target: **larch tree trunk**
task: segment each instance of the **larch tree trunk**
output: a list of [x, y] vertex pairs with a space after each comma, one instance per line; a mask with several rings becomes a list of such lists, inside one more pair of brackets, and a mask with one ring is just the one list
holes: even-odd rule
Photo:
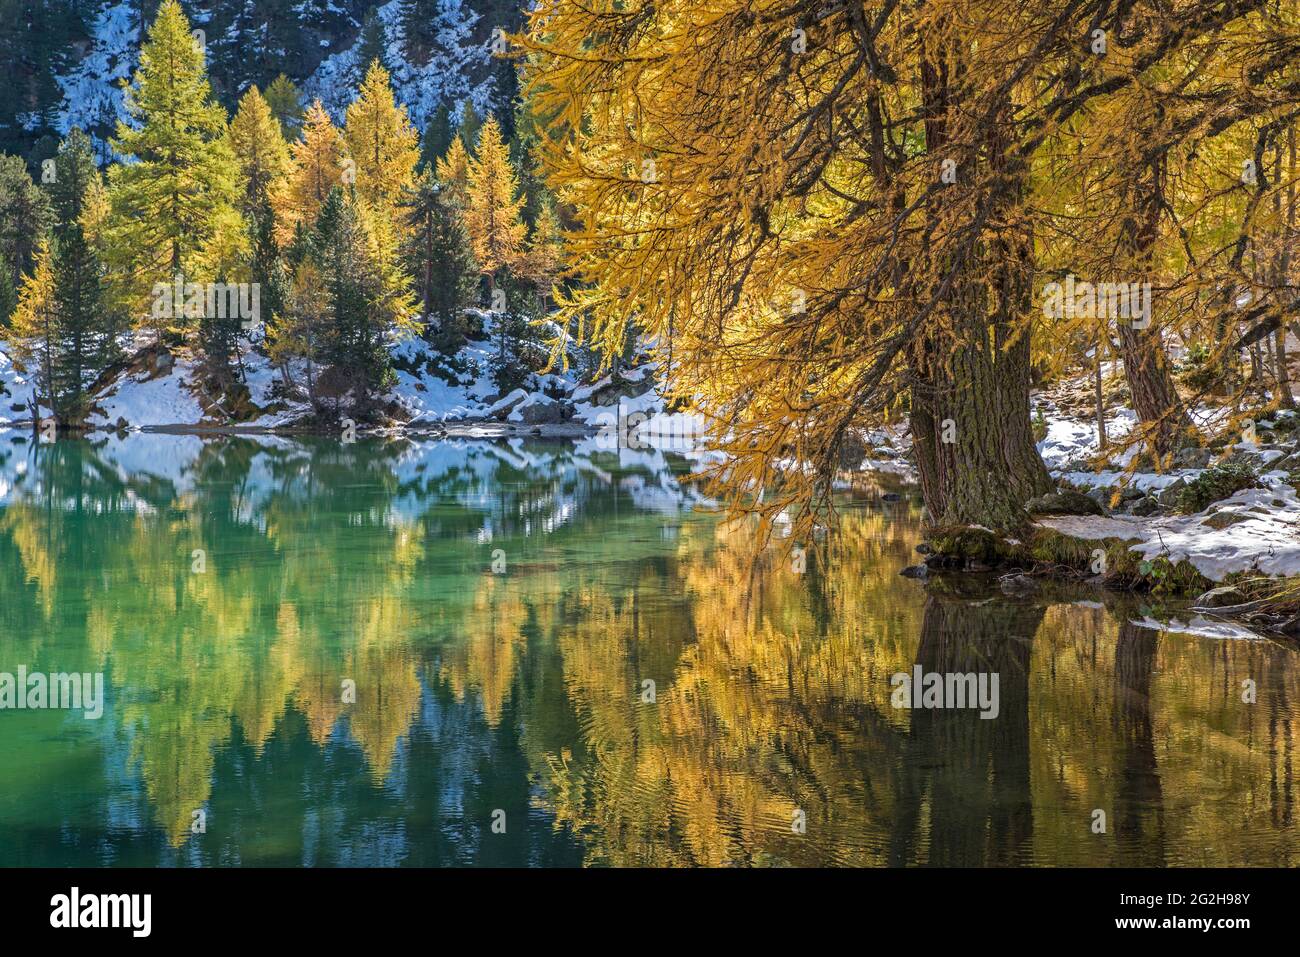
[[[922, 492], [931, 525], [980, 525], [999, 532], [1019, 528], [1026, 522], [1025, 500], [1055, 488], [1036, 448], [1030, 415], [1030, 310], [1032, 306], [1033, 240], [1026, 225], [1020, 232], [1010, 228], [994, 239], [977, 242], [963, 260], [932, 263], [932, 275], [956, 275], [928, 328], [909, 349], [912, 436]], [[921, 67], [928, 152], [939, 160], [947, 143], [950, 96], [948, 85], [952, 57], [926, 56]], [[1002, 222], [1014, 221], [1013, 210], [1020, 198], [1021, 185], [1004, 174], [997, 181], [1002, 193], [996, 198]], [[989, 160], [1001, 172], [1007, 161], [1008, 144], [996, 132], [987, 143]], [[918, 296], [931, 296], [933, 290], [918, 290]]]
[[[1152, 315], [1144, 328], [1133, 328], [1131, 321], [1117, 321], [1121, 357], [1134, 411], [1143, 425], [1150, 431], [1151, 442], [1157, 454], [1164, 455], [1176, 449], [1191, 422], [1178, 395], [1164, 347], [1161, 327]], [[1127, 223], [1132, 263], [1138, 274], [1129, 281], [1150, 281], [1163, 202], [1163, 161], [1158, 160], [1146, 166], [1146, 175], [1136, 184], [1131, 203], [1133, 214]]]

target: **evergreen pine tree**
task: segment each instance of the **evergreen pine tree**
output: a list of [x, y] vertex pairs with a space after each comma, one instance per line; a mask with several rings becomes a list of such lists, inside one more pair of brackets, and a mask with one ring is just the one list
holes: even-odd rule
[[353, 67], [352, 86], [357, 87], [361, 85], [375, 62], [386, 69], [389, 67], [387, 47], [387, 33], [377, 7], [371, 7], [366, 13], [358, 39], [355, 46], [356, 59]]
[[471, 100], [466, 99], [462, 107], [458, 134], [467, 152], [472, 156], [477, 155], [478, 142], [483, 122]]
[[436, 169], [436, 163], [445, 156], [451, 146], [454, 136], [450, 111], [446, 104], [439, 104], [425, 129], [421, 144], [421, 152], [420, 169]]
[[406, 254], [426, 323], [425, 338], [446, 354], [454, 355], [465, 342], [467, 332], [464, 311], [473, 304], [477, 286], [476, 277], [477, 269], [469, 249], [469, 240], [460, 219], [459, 211], [447, 199], [432, 170], [426, 170], [405, 204], [407, 234]]

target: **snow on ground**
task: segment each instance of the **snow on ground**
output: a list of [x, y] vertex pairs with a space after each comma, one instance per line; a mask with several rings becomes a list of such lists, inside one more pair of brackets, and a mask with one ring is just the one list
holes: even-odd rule
[[194, 369], [192, 362], [178, 358], [171, 374], [154, 378], [144, 375], [124, 375], [96, 401], [99, 411], [90, 416], [89, 423], [95, 428], [115, 428], [119, 420], [126, 421], [128, 428], [187, 425], [197, 425], [205, 419], [203, 409], [186, 384]]
[[[1185, 559], [1209, 580], [1218, 581], [1235, 572], [1255, 571], [1272, 576], [1300, 575], [1300, 501], [1293, 487], [1279, 482], [1268, 489], [1245, 489], [1195, 515], [1150, 517], [1126, 516], [1063, 516], [1038, 519], [1040, 525], [1087, 541], [1114, 538], [1135, 541], [1130, 549], [1148, 560], [1163, 556], [1173, 564]], [[1239, 517], [1235, 523], [1218, 529], [1204, 523], [1211, 515]]]
[[[1098, 436], [1095, 422], [1083, 422], [1065, 417], [1059, 413], [1053, 403], [1044, 400], [1038, 409], [1048, 424], [1047, 435], [1037, 446], [1046, 466], [1051, 470], [1060, 469], [1070, 461], [1089, 458], [1098, 454]], [[1130, 410], [1122, 410], [1106, 421], [1107, 439], [1112, 443], [1120, 441], [1132, 431], [1136, 424], [1136, 415]], [[1126, 450], [1117, 450], [1111, 461], [1123, 469], [1138, 450], [1135, 446]]]
[[7, 352], [0, 350], [0, 428], [20, 422], [31, 422], [34, 399], [34, 378], [31, 374], [18, 371], [11, 357]]

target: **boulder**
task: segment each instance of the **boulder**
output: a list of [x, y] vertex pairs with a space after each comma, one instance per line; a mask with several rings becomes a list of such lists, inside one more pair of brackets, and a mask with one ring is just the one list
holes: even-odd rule
[[1154, 497], [1150, 496], [1146, 496], [1133, 503], [1129, 510], [1129, 514], [1141, 517], [1147, 517], [1155, 514], [1161, 511], [1161, 503]]
[[1104, 515], [1105, 511], [1099, 503], [1087, 495], [1076, 491], [1067, 489], [1033, 498], [1026, 503], [1026, 510], [1032, 515]]
[[900, 573], [903, 577], [922, 579], [928, 578], [929, 570], [927, 565], [923, 564], [910, 566], [903, 569]]
[[512, 411], [529, 397], [529, 393], [521, 388], [515, 390], [504, 397], [494, 402], [486, 411], [487, 417], [501, 421], [505, 421]]
[[1157, 500], [1161, 506], [1169, 507], [1173, 507], [1177, 505], [1182, 490], [1186, 487], [1187, 483], [1182, 477], [1177, 477], [1175, 481], [1164, 487], [1157, 495]]
[[1178, 450], [1174, 456], [1173, 462], [1176, 467], [1185, 468], [1206, 468], [1210, 463], [1213, 454], [1209, 449], [1196, 446], [1189, 446]]
[[1204, 593], [1195, 600], [1195, 607], [1202, 608], [1220, 608], [1243, 604], [1247, 602], [1247, 598], [1236, 586], [1219, 586]]
[[1201, 521], [1201, 525], [1217, 530], [1221, 530], [1252, 517], [1248, 514], [1238, 512], [1220, 511], [1209, 515]]
[[556, 424], [564, 422], [564, 403], [544, 396], [536, 396], [531, 401], [519, 408], [519, 414], [524, 424], [529, 425]]
[[1004, 594], [1011, 595], [1022, 595], [1038, 591], [1038, 585], [1033, 579], [1026, 575], [1017, 573], [1002, 576], [999, 580], [1000, 587]]

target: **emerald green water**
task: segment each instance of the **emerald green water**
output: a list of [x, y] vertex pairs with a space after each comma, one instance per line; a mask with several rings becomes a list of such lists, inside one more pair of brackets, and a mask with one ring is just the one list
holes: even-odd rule
[[[1174, 612], [1088, 591], [1050, 591], [1015, 601], [977, 584], [923, 586], [898, 576], [920, 538], [914, 504], [885, 502], [869, 487], [848, 496], [838, 532], [798, 570], [782, 548], [760, 548], [748, 526], [723, 524], [685, 477], [691, 463], [658, 453], [598, 452], [591, 444], [254, 441], [156, 435], [35, 446], [14, 432], [0, 434], [0, 672], [103, 672], [107, 701], [99, 721], [65, 710], [0, 710], [0, 865], [1118, 865], [1296, 865], [1293, 761], [1300, 678], [1296, 652], [1273, 642], [1169, 632], [1142, 624]], [[929, 671], [999, 674], [1000, 713], [892, 708], [890, 677], [920, 664]], [[1256, 701], [1241, 700], [1244, 680], [1255, 682]], [[1106, 813], [1105, 833], [1094, 833], [1095, 810]]]

